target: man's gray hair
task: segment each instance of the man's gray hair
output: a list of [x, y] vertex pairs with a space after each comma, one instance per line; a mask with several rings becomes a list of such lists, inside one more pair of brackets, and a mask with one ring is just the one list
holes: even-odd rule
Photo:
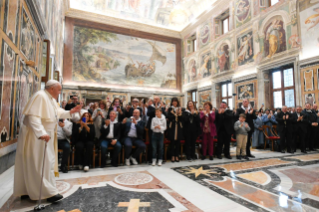
[[52, 87], [57, 85], [61, 85], [60, 82], [59, 82], [55, 80], [51, 80], [47, 81], [47, 82], [45, 86], [46, 91], [47, 90]]

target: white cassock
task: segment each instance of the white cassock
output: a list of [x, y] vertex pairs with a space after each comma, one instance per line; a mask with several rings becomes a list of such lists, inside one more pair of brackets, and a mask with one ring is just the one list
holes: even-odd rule
[[42, 174], [42, 168], [44, 153], [45, 141], [38, 139], [44, 135], [49, 135], [50, 139], [47, 145], [46, 155], [44, 165], [44, 176], [42, 188], [42, 199], [46, 199], [58, 194], [58, 191], [56, 187], [55, 177], [59, 176], [58, 169], [58, 161], [57, 134], [56, 134], [58, 119], [61, 118], [71, 118], [70, 112], [58, 107], [56, 100], [45, 90], [41, 90], [36, 93], [28, 102], [25, 107], [23, 112], [24, 118], [19, 133], [16, 153], [14, 181], [14, 195], [16, 196], [29, 195], [31, 200], [38, 200], [39, 196], [40, 186]]

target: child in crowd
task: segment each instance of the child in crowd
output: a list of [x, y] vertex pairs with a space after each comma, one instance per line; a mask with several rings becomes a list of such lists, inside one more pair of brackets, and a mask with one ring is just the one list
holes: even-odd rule
[[152, 120], [151, 124], [151, 128], [153, 132], [151, 140], [152, 150], [152, 165], [155, 166], [156, 164], [156, 160], [157, 148], [158, 146], [158, 166], [160, 166], [162, 165], [163, 155], [164, 135], [164, 131], [165, 131], [167, 127], [166, 120], [165, 116], [162, 114], [162, 110], [159, 108], [158, 107], [155, 111], [155, 115], [156, 115]]
[[241, 114], [239, 115], [239, 119], [234, 125], [234, 129], [236, 133], [236, 137], [237, 143], [236, 153], [237, 159], [241, 160], [241, 155], [242, 155], [244, 159], [249, 160], [249, 159], [246, 154], [247, 135], [250, 130], [249, 124], [245, 122], [246, 117], [245, 114]]

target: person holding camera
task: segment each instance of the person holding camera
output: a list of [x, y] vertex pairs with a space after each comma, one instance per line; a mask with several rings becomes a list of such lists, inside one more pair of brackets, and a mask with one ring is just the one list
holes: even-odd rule
[[74, 130], [72, 133], [74, 138], [75, 146], [75, 154], [76, 160], [79, 164], [79, 168], [82, 169], [84, 164], [84, 171], [88, 171], [89, 170], [89, 166], [93, 157], [94, 140], [95, 136], [95, 129], [91, 115], [88, 112], [83, 114], [80, 121], [76, 123], [75, 127], [73, 128]]
[[116, 115], [117, 113], [116, 120], [116, 121], [121, 122], [122, 122], [125, 117], [126, 113], [125, 115], [125, 111], [124, 109], [121, 105], [121, 100], [118, 98], [114, 98], [114, 99], [108, 111], [108, 113], [107, 118], [110, 119], [110, 113], [111, 111], [115, 111]]
[[77, 104], [78, 106], [78, 97], [76, 96], [72, 96], [68, 101], [65, 107], [65, 110], [70, 110], [75, 107], [76, 107]]
[[67, 163], [69, 158], [71, 149], [69, 139], [68, 139], [72, 134], [72, 126], [73, 126], [72, 122], [71, 122], [66, 119], [60, 119], [58, 125], [57, 131], [58, 145], [58, 149], [62, 149], [63, 151], [61, 165], [61, 171], [64, 173], [68, 173]]
[[101, 135], [100, 130], [102, 125], [102, 121], [107, 118], [107, 114], [108, 114], [106, 106], [106, 102], [102, 100], [99, 102], [99, 106], [98, 108], [94, 110], [92, 117], [92, 118], [94, 122], [95, 132], [95, 137], [99, 139]]
[[139, 100], [136, 98], [134, 98], [132, 102], [132, 105], [130, 109], [129, 108], [129, 113], [127, 117], [129, 117], [133, 116], [133, 111], [136, 109], [140, 110], [140, 116], [141, 118], [143, 114], [143, 110], [140, 106], [139, 108]]

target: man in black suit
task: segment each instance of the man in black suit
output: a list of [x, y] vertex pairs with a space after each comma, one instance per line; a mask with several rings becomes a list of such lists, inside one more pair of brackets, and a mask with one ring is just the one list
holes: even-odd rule
[[[143, 140], [145, 127], [145, 122], [141, 120], [140, 115], [140, 111], [136, 108], [133, 113], [133, 115], [130, 119], [126, 118], [123, 120], [122, 124], [124, 125], [123, 128], [124, 132], [123, 133], [124, 142], [126, 165], [130, 166], [130, 159], [135, 166], [139, 163], [135, 160], [146, 148], [146, 146]], [[135, 152], [131, 155], [132, 148], [133, 144], [136, 148]]]
[[224, 156], [229, 159], [232, 159], [230, 155], [230, 147], [231, 135], [233, 134], [234, 130], [233, 113], [232, 111], [227, 109], [227, 104], [226, 102], [222, 102], [218, 111], [216, 109], [215, 114], [215, 121], [217, 129], [218, 146], [217, 149], [217, 156], [219, 159], [223, 159], [221, 155], [223, 150], [223, 145], [224, 147]]
[[298, 136], [300, 141], [300, 146], [301, 152], [306, 153], [306, 148], [305, 144], [307, 132], [307, 114], [305, 114], [304, 110], [303, 112], [301, 106], [297, 106], [296, 109], [296, 111], [292, 114], [293, 130], [293, 134], [292, 132], [293, 137], [290, 150], [287, 151], [290, 153], [294, 153], [296, 148], [296, 144], [297, 138]]
[[278, 122], [277, 129], [278, 132], [280, 136], [280, 140], [281, 152], [284, 153], [285, 153], [286, 144], [287, 142], [287, 149], [289, 153], [291, 150], [291, 144], [292, 136], [291, 138], [292, 132], [292, 127], [293, 119], [292, 114], [287, 111], [287, 106], [283, 105], [285, 106], [282, 106], [282, 111], [278, 114], [277, 115], [276, 121]]
[[128, 116], [127, 117], [129, 118], [133, 116], [133, 111], [136, 109], [140, 110], [140, 116], [142, 117], [143, 112], [141, 107], [139, 107], [139, 100], [136, 98], [134, 98], [132, 102], [132, 106], [129, 110]]
[[241, 114], [245, 114], [246, 116], [246, 121], [248, 124], [251, 130], [248, 132], [246, 149], [246, 153], [247, 157], [255, 158], [256, 157], [252, 155], [250, 150], [251, 144], [251, 138], [254, 131], [254, 125], [253, 120], [257, 118], [255, 110], [249, 105], [249, 103], [248, 99], [244, 99], [242, 103], [242, 106], [236, 110], [236, 121], [239, 120], [239, 115]]
[[306, 108], [304, 109], [304, 113], [307, 114], [307, 130], [306, 143], [306, 147], [308, 147], [308, 150], [311, 151], [315, 151], [314, 146], [316, 139], [316, 134], [318, 129], [318, 125], [319, 121], [318, 122], [318, 117], [314, 110], [311, 109], [311, 105], [308, 103], [306, 103]]
[[102, 126], [100, 131], [101, 133], [100, 139], [101, 153], [101, 168], [105, 167], [106, 161], [106, 155], [108, 146], [110, 145], [114, 147], [111, 163], [112, 166], [117, 167], [118, 163], [118, 156], [120, 152], [122, 147], [120, 141], [120, 139], [121, 123], [120, 123], [116, 121], [116, 117], [117, 115], [115, 111], [111, 111], [109, 115], [111, 119], [104, 119], [102, 122]]
[[[319, 133], [318, 129], [319, 127], [316, 127], [314, 138], [312, 146], [312, 148], [315, 152], [318, 145], [318, 143], [317, 143], [319, 139]], [[317, 104], [314, 104], [313, 106], [313, 110], [316, 115], [318, 120], [319, 120], [319, 112]]]
[[78, 103], [78, 97], [77, 96], [73, 96], [72, 99], [71, 97], [65, 107], [65, 110], [70, 110], [75, 107]]

